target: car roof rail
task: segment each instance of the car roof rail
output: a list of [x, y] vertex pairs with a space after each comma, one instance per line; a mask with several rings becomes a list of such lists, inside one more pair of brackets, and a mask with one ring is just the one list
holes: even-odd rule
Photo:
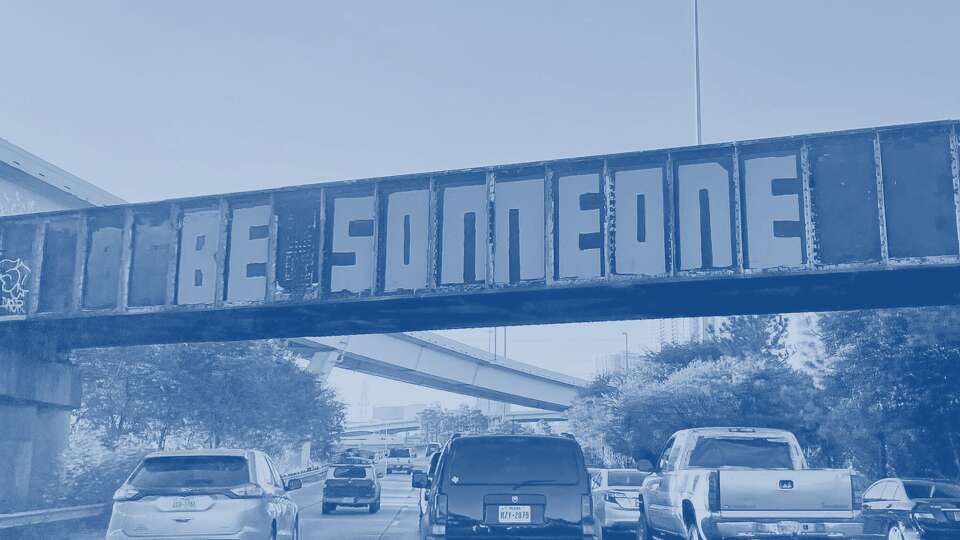
[[574, 440], [576, 440], [576, 438], [572, 433], [566, 432], [562, 432], [560, 435], [563, 437]]

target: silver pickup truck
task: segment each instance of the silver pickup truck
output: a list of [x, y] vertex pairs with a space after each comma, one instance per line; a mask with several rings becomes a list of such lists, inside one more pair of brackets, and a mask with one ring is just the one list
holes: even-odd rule
[[770, 538], [850, 539], [860, 537], [863, 530], [855, 500], [854, 485], [851, 470], [809, 469], [799, 444], [792, 433], [780, 430], [755, 428], [700, 428], [679, 431], [669, 439], [656, 465], [641, 487], [640, 515], [637, 539], [642, 540], [665, 537], [704, 540]]

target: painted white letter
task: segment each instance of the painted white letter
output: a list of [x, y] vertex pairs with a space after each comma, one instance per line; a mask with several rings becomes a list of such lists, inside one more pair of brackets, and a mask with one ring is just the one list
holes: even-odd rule
[[616, 270], [618, 274], [633, 274], [660, 275], [666, 272], [663, 183], [663, 169], [659, 167], [646, 169], [617, 171], [615, 175], [614, 191], [616, 204], [615, 219], [615, 246]]
[[362, 197], [339, 197], [334, 199], [332, 241], [330, 253], [331, 277], [330, 292], [348, 291], [358, 293], [372, 289], [374, 278], [374, 263], [375, 259], [374, 248], [374, 199], [371, 195]]
[[800, 219], [800, 201], [801, 183], [797, 174], [797, 155], [754, 158], [744, 160], [744, 182], [746, 218], [745, 234], [747, 246], [745, 265], [750, 268], [768, 268], [782, 266], [797, 266], [803, 264], [803, 258], [801, 237], [803, 228]]
[[523, 280], [541, 279], [545, 277], [544, 255], [545, 241], [544, 202], [544, 180], [539, 179], [497, 182], [495, 189], [495, 219], [496, 234], [495, 281], [499, 283], [511, 283]]
[[386, 251], [384, 287], [387, 292], [402, 289], [422, 289], [428, 285], [429, 257], [427, 252], [428, 240], [429, 192], [425, 190], [416, 190], [390, 193], [387, 198]]
[[600, 179], [598, 173], [572, 176], [561, 176], [558, 181], [558, 221], [557, 226], [559, 233], [559, 276], [563, 278], [573, 277], [588, 278], [601, 276], [602, 240], [600, 210], [603, 206], [603, 195], [600, 190]]
[[730, 188], [728, 171], [720, 163], [710, 162], [678, 166], [678, 176], [680, 263], [681, 270], [732, 267], [732, 242]]

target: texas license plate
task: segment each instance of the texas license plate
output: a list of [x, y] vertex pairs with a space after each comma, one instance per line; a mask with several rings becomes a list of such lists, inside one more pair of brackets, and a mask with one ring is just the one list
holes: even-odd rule
[[777, 528], [779, 534], [796, 534], [800, 532], [800, 523], [795, 521], [780, 521]]
[[195, 497], [181, 497], [171, 500], [171, 508], [174, 510], [196, 510], [199, 506], [199, 500]]
[[512, 505], [510, 506], [498, 506], [498, 522], [503, 523], [531, 523], [531, 507], [527, 505]]

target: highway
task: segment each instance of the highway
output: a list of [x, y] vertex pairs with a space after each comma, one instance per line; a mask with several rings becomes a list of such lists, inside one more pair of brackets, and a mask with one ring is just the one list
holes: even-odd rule
[[417, 538], [418, 524], [418, 511], [417, 498], [420, 490], [411, 489], [411, 476], [396, 474], [382, 478], [381, 510], [376, 514], [367, 513], [366, 508], [352, 509], [340, 509], [329, 515], [321, 514], [322, 481], [305, 484], [302, 490], [294, 492], [292, 496], [300, 508], [301, 531], [303, 540], [413, 540]]

